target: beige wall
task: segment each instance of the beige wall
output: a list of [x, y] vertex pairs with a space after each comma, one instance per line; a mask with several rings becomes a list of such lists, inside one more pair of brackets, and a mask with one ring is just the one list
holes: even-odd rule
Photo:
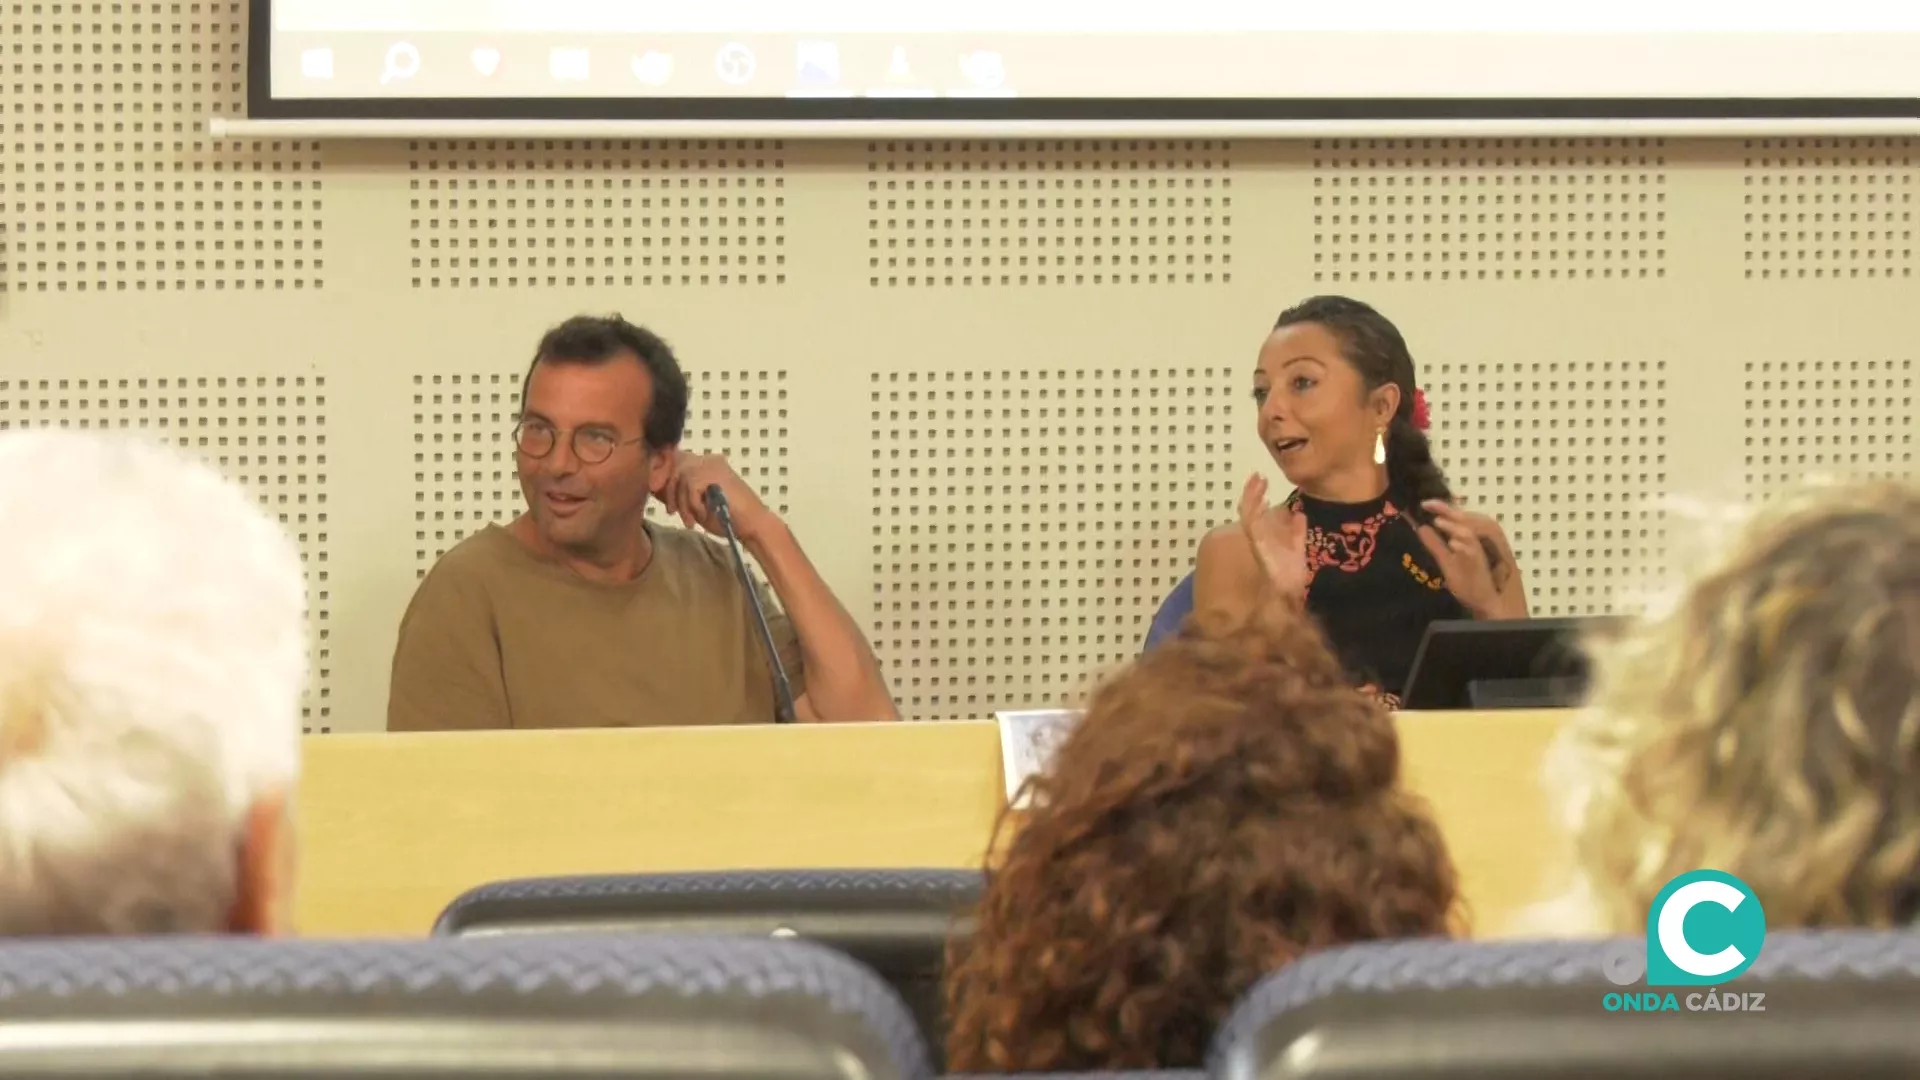
[[244, 4], [0, 2], [0, 427], [61, 423], [146, 427], [202, 450], [260, 493], [304, 543], [313, 602], [316, 672], [308, 719], [314, 732], [380, 729], [393, 628], [420, 571], [475, 524], [511, 515], [519, 499], [503, 447], [518, 374], [542, 329], [573, 312], [618, 310], [665, 333], [695, 376], [691, 447], [726, 450], [788, 519], [873, 639], [910, 716], [979, 716], [998, 706], [1049, 704], [1134, 650], [1159, 597], [1189, 568], [1193, 545], [1261, 460], [1244, 391], [1256, 345], [1281, 306], [1319, 290], [1373, 300], [1408, 332], [1433, 405], [1440, 454], [1464, 497], [1501, 515], [1531, 576], [1537, 612], [1590, 613], [1657, 579], [1677, 538], [1656, 500], [1672, 496], [1758, 497], [1814, 469], [1915, 474], [1920, 295], [1913, 226], [1920, 148], [1914, 140], [1661, 141], [1519, 140], [1331, 143], [1089, 142], [222, 143], [203, 136], [205, 118], [243, 113]]

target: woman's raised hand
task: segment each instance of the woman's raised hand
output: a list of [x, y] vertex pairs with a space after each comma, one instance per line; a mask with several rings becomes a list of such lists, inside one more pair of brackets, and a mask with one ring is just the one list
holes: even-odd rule
[[1245, 484], [1239, 506], [1240, 525], [1267, 580], [1283, 597], [1296, 602], [1303, 602], [1311, 578], [1306, 551], [1307, 524], [1304, 514], [1288, 506], [1272, 507], [1267, 504], [1268, 480], [1256, 473]]
[[1488, 515], [1471, 512], [1439, 500], [1428, 500], [1421, 505], [1432, 521], [1417, 528], [1418, 535], [1436, 562], [1450, 592], [1478, 619], [1514, 619], [1528, 617], [1524, 586], [1512, 548], [1498, 522]]

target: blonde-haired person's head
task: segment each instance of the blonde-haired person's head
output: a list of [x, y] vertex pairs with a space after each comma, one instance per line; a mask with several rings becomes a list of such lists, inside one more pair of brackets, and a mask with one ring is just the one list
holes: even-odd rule
[[153, 442], [103, 434], [39, 431], [0, 435], [0, 935], [285, 931], [291, 884], [291, 793], [299, 763], [299, 696], [305, 679], [304, 590], [297, 550], [242, 490], [199, 463]]
[[1808, 490], [1760, 512], [1667, 612], [1645, 620], [1599, 652], [1593, 701], [1568, 733], [1567, 750], [1587, 768], [1577, 830], [1578, 861], [1601, 931], [1638, 932], [1659, 889], [1677, 874], [1708, 867], [1732, 873], [1754, 888], [1772, 926], [1900, 926], [1920, 918], [1920, 488], [1892, 481]]

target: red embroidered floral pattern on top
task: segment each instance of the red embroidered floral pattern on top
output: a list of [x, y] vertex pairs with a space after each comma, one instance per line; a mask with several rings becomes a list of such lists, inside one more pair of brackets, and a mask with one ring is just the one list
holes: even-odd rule
[[1430, 575], [1415, 562], [1411, 553], [1402, 555], [1402, 563], [1414, 579], [1431, 589], [1437, 591], [1445, 588], [1445, 583], [1443, 578], [1437, 575]]
[[[1406, 509], [1403, 492], [1362, 503], [1331, 503], [1310, 499], [1295, 491], [1287, 504], [1308, 516], [1304, 557], [1311, 575], [1306, 608], [1320, 624], [1354, 684], [1393, 694], [1403, 686], [1426, 628], [1433, 620], [1464, 618], [1464, 610], [1447, 590]], [[1397, 706], [1393, 701], [1382, 700], [1389, 709]]]
[[[1389, 499], [1380, 511], [1356, 523], [1345, 524], [1334, 530], [1310, 525], [1306, 539], [1306, 549], [1309, 572], [1316, 574], [1323, 568], [1332, 568], [1348, 573], [1356, 573], [1369, 565], [1377, 549], [1380, 531], [1402, 515]], [[1430, 575], [1415, 562], [1409, 553], [1402, 556], [1402, 565], [1416, 581], [1433, 590], [1445, 589], [1444, 579], [1437, 575]]]
[[1306, 543], [1309, 571], [1317, 573], [1321, 568], [1332, 567], [1351, 574], [1368, 566], [1377, 548], [1379, 533], [1385, 525], [1399, 516], [1398, 511], [1389, 500], [1378, 513], [1369, 516], [1360, 522], [1343, 525], [1337, 530], [1309, 527]]

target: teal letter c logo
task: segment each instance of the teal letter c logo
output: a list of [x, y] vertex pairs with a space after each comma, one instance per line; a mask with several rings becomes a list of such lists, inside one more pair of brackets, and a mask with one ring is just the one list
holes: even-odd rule
[[1697, 870], [1677, 877], [1665, 885], [1649, 909], [1647, 927], [1647, 985], [1652, 986], [1692, 986], [1716, 984], [1739, 976], [1759, 957], [1766, 931], [1764, 912], [1754, 891], [1733, 875], [1713, 870]]

